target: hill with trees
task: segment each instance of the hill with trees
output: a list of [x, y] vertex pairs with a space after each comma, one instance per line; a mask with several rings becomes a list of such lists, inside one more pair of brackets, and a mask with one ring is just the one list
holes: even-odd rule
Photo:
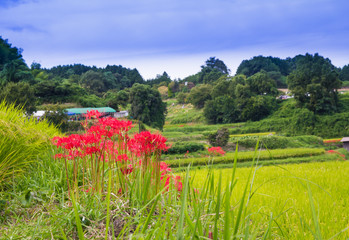
[[323, 116], [338, 113], [342, 111], [338, 90], [342, 86], [349, 86], [349, 65], [339, 68], [333, 65], [329, 59], [316, 54], [298, 55], [292, 58], [282, 59], [270, 56], [258, 56], [242, 61], [237, 70], [235, 75], [231, 75], [229, 69], [223, 61], [215, 57], [211, 57], [207, 59], [199, 72], [183, 79], [173, 79], [165, 72], [158, 75], [154, 79], [144, 80], [137, 69], [131, 69], [118, 65], [107, 65], [106, 67], [86, 66], [82, 64], [59, 65], [48, 69], [44, 68], [38, 63], [34, 62], [28, 67], [21, 54], [22, 50], [12, 46], [8, 41], [0, 37], [0, 85], [1, 89], [0, 98], [21, 105], [29, 114], [36, 110], [38, 106], [45, 104], [55, 104], [72, 103], [82, 107], [95, 107], [110, 106], [117, 110], [128, 106], [133, 118], [142, 120], [150, 125], [161, 129], [164, 123], [166, 108], [161, 99], [176, 97], [179, 103], [191, 103], [196, 109], [203, 109], [203, 113], [207, 122], [212, 124], [257, 121], [268, 117], [280, 108], [282, 102], [276, 98], [281, 94], [277, 88], [288, 88], [295, 100], [295, 107], [299, 109], [307, 109], [312, 114]]

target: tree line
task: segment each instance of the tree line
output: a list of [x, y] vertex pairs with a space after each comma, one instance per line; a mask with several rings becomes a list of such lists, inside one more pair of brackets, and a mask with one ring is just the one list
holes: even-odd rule
[[0, 98], [21, 105], [29, 114], [36, 110], [37, 105], [63, 103], [74, 103], [82, 107], [97, 107], [110, 106], [117, 110], [131, 104], [130, 109], [131, 116], [153, 126], [162, 129], [167, 108], [160, 97], [176, 97], [179, 103], [190, 102], [197, 108], [203, 108], [205, 117], [209, 123], [227, 123], [245, 121], [257, 121], [269, 115], [277, 106], [276, 96], [280, 94], [276, 88], [289, 88], [293, 95], [299, 108], [306, 108], [316, 114], [326, 114], [336, 112], [338, 108], [338, 89], [342, 86], [349, 86], [349, 65], [339, 68], [334, 66], [329, 59], [316, 54], [297, 55], [293, 58], [282, 59], [275, 57], [257, 56], [241, 62], [235, 75], [231, 75], [230, 71], [223, 61], [215, 57], [209, 57], [199, 72], [183, 79], [173, 79], [165, 72], [145, 81], [136, 69], [131, 69], [118, 65], [108, 65], [104, 68], [93, 66], [86, 66], [82, 64], [60, 65], [48, 69], [44, 68], [38, 63], [34, 62], [28, 67], [21, 54], [22, 50], [12, 46], [7, 40], [0, 37]]

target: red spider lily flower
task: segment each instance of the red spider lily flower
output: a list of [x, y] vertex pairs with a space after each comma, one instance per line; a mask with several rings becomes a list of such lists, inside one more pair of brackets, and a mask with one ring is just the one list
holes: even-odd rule
[[59, 159], [67, 157], [65, 154], [59, 153], [54, 156], [55, 159]]
[[161, 151], [165, 151], [169, 148], [166, 144], [167, 139], [166, 138], [159, 134], [152, 134], [148, 131], [144, 131], [142, 132], [134, 135], [134, 138], [130, 140], [129, 144], [130, 146], [130, 151], [134, 152], [138, 155], [141, 155], [146, 154], [144, 155], [150, 154], [156, 151], [156, 150]]
[[91, 188], [93, 190], [95, 189], [92, 187], [90, 187], [87, 189], [82, 190], [87, 193], [90, 192]]
[[338, 154], [344, 161], [346, 159], [344, 154], [341, 154], [340, 152], [333, 150], [328, 150], [327, 153], [334, 154]]
[[180, 176], [176, 176], [174, 179], [174, 184], [178, 191], [181, 192], [183, 187], [182, 184], [181, 180], [180, 182], [181, 177]]
[[97, 127], [98, 125], [101, 129], [102, 130], [103, 128], [104, 133], [103, 135], [109, 138], [110, 138], [115, 135], [119, 135], [119, 137], [123, 137], [132, 127], [132, 122], [130, 121], [121, 121], [117, 119], [110, 117], [106, 118], [102, 118], [98, 119]]
[[223, 151], [221, 147], [212, 147], [208, 149], [208, 152], [213, 155], [218, 156], [226, 155], [225, 154], [226, 152], [224, 150]]
[[124, 175], [130, 175], [128, 174], [132, 173], [133, 169], [133, 165], [131, 164], [130, 164], [126, 167], [121, 169], [121, 171], [123, 174]]
[[101, 115], [98, 110], [93, 110], [89, 111], [88, 109], [87, 114], [85, 114], [85, 118], [88, 119], [95, 118], [99, 118]]
[[82, 145], [81, 136], [77, 134], [73, 134], [67, 137], [54, 137], [53, 140], [53, 144], [57, 146], [57, 148], [60, 147], [69, 150], [75, 148], [80, 148]]
[[121, 154], [123, 155], [119, 155], [116, 160], [116, 161], [123, 162], [127, 162], [129, 159], [127, 155], [128, 154]]

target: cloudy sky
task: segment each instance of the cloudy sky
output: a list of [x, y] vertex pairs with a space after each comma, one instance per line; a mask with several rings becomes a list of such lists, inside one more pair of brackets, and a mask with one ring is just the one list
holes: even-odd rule
[[23, 56], [29, 66], [34, 61], [39, 63], [44, 67], [80, 63], [102, 67], [115, 64], [130, 68], [137, 68], [145, 79], [153, 78], [165, 71], [173, 78], [182, 78], [200, 71], [200, 67], [209, 57], [214, 56], [224, 61], [233, 75], [241, 61], [258, 55], [273, 56], [284, 58], [307, 53], [317, 53], [331, 59], [333, 64], [339, 67], [349, 64], [349, 0], [132, 0], [0, 0], [0, 35], [14, 46], [23, 49]]

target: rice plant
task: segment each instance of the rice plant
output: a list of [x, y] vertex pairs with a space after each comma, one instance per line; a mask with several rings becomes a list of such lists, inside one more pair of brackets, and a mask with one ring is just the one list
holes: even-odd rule
[[8, 105], [4, 101], [0, 103], [0, 186], [2, 186], [12, 178], [17, 176], [24, 172], [30, 163], [36, 160], [38, 155], [47, 149], [51, 139], [54, 135], [58, 135], [59, 131], [55, 127], [51, 126], [45, 121], [38, 121], [32, 118], [26, 116], [22, 110], [12, 104]]

